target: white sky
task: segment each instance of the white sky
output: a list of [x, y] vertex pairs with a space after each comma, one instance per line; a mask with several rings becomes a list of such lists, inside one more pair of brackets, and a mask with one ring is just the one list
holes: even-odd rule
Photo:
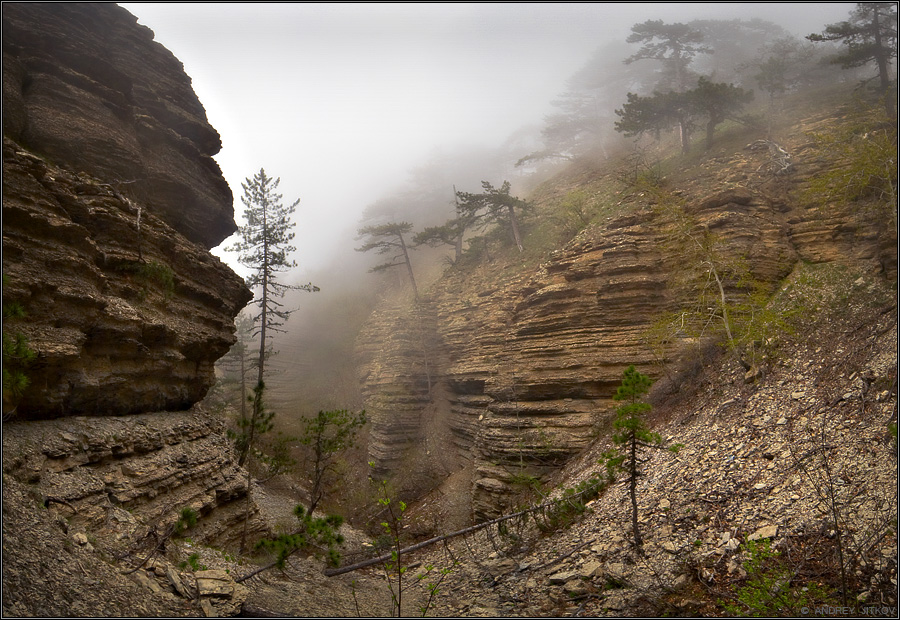
[[[223, 150], [216, 157], [234, 194], [238, 222], [242, 211], [240, 183], [263, 167], [269, 175], [279, 177], [285, 205], [299, 198], [297, 236], [298, 282], [310, 279], [303, 272], [323, 268], [333, 261], [335, 251], [350, 252], [362, 209], [405, 181], [408, 172], [427, 158], [432, 149], [462, 144], [496, 146], [523, 125], [539, 124], [569, 77], [582, 66], [608, 36], [624, 40], [633, 24], [656, 18], [667, 22], [758, 17], [780, 24], [799, 36], [821, 31], [826, 24], [846, 19], [854, 3], [264, 3], [152, 3], [120, 3], [183, 63], [211, 123], [222, 136]], [[245, 273], [229, 255], [215, 251], [240, 273]]]

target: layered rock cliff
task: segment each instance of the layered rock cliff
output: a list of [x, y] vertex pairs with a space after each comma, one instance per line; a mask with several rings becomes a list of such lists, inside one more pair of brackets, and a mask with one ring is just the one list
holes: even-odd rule
[[[8, 389], [5, 375], [3, 415], [4, 615], [194, 615], [192, 604], [167, 596], [148, 600], [146, 562], [139, 571], [125, 569], [165, 550], [166, 535], [183, 510], [190, 509], [201, 518], [190, 535], [211, 544], [234, 543], [248, 515], [247, 535], [254, 537], [264, 528], [248, 495], [248, 476], [235, 462], [222, 421], [196, 407], [215, 380], [213, 363], [234, 343], [234, 318], [252, 296], [241, 278], [208, 251], [235, 230], [232, 194], [213, 157], [222, 146], [179, 61], [123, 8], [103, 3], [11, 3], [3, 5], [3, 235], [4, 373], [11, 367], [28, 382], [24, 389]], [[34, 354], [32, 359], [7, 358], [6, 342], [19, 340]], [[51, 561], [46, 549], [61, 550]], [[113, 570], [107, 562], [124, 562]]]
[[213, 381], [213, 364], [233, 343], [233, 318], [251, 297], [240, 278], [207, 251], [235, 230], [231, 192], [212, 156], [221, 148], [218, 134], [208, 123], [180, 63], [124, 10], [111, 4], [21, 4], [4, 5], [4, 117], [3, 242], [4, 304], [16, 302], [26, 315], [9, 326], [25, 336], [37, 356], [27, 370], [30, 385], [17, 403], [5, 403], [4, 414], [30, 419], [79, 414], [110, 415], [188, 408], [203, 397]]
[[[421, 303], [419, 314], [433, 314], [433, 322], [417, 321], [410, 310], [377, 312], [359, 343], [366, 353], [361, 378], [369, 412], [379, 425], [370, 442], [369, 455], [405, 481], [411, 473], [403, 459], [413, 444], [383, 440], [402, 428], [402, 436], [422, 439], [435, 399], [444, 399], [451, 412], [443, 421], [453, 435], [457, 454], [475, 467], [473, 511], [481, 517], [499, 514], [516, 488], [515, 482], [549, 473], [585, 448], [612, 417], [616, 403], [611, 399], [626, 367], [633, 363], [656, 378], [660, 376], [658, 360], [647, 343], [647, 333], [659, 317], [686, 304], [685, 288], [673, 285], [687, 257], [673, 242], [672, 222], [651, 194], [621, 194], [614, 215], [587, 228], [535, 269], [522, 271], [507, 265], [487, 266], [479, 272], [450, 270]], [[744, 261], [752, 277], [771, 293], [799, 262], [851, 261], [866, 264], [875, 272], [896, 274], [896, 232], [846, 206], [804, 203], [795, 192], [825, 164], [811, 152], [806, 125], [794, 128], [784, 146], [796, 156], [793, 174], [775, 179], [765, 174], [768, 154], [747, 148], [709, 160], [667, 193], [677, 198], [695, 231], [710, 231], [718, 241], [717, 253]], [[371, 368], [389, 368], [391, 385], [422, 385], [426, 360], [413, 349], [402, 350], [403, 340], [436, 341], [428, 374], [439, 390], [407, 389], [400, 393], [382, 388], [384, 374], [372, 373]], [[694, 351], [672, 342], [661, 355], [669, 362]]]

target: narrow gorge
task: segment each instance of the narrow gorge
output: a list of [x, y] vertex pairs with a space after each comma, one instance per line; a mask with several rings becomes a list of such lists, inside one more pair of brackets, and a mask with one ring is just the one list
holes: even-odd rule
[[[444, 616], [723, 615], [722, 600], [746, 583], [746, 542], [771, 539], [781, 550], [808, 551], [796, 572], [825, 565], [842, 539], [858, 544], [855, 597], [895, 606], [897, 537], [888, 522], [896, 519], [897, 206], [869, 196], [823, 199], [814, 182], [845, 163], [816, 140], [865, 126], [896, 140], [896, 126], [873, 123], [846, 97], [851, 88], [830, 85], [822, 93], [789, 99], [779, 124], [732, 123], [712, 150], [668, 157], [666, 171], [638, 180], [626, 158], [594, 153], [559, 166], [528, 190], [523, 253], [491, 230], [451, 265], [433, 257], [415, 295], [395, 277], [361, 306], [360, 330], [340, 334], [350, 350], [329, 388], [347, 401], [357, 398], [368, 419], [355, 454], [342, 462], [336, 497], [351, 498], [345, 523], [347, 563], [384, 551], [385, 498], [361, 497], [360, 487], [381, 480], [408, 513], [404, 543], [439, 536], [519, 511], [539, 514], [408, 555], [410, 599]], [[211, 251], [236, 231], [233, 193], [215, 158], [223, 146], [181, 62], [124, 8], [108, 3], [4, 3], [3, 8], [3, 344], [25, 342], [32, 355], [9, 361], [28, 383], [3, 395], [3, 614], [10, 617], [57, 616], [224, 617], [261, 614], [304, 616], [383, 615], [395, 608], [383, 585], [392, 578], [384, 566], [332, 577], [319, 555], [297, 553], [282, 571], [253, 543], [295, 527], [290, 510], [306, 496], [306, 470], [259, 479], [238, 464], [229, 409], [215, 410], [207, 397], [217, 383], [217, 364], [236, 342], [235, 320], [253, 298], [251, 289]], [[603, 471], [624, 370], [633, 364], [654, 379], [652, 428], [684, 448], [678, 456], [649, 458], [638, 488], [647, 549], [637, 552], [628, 541], [625, 485], [613, 482], [566, 517], [533, 506], [555, 501]], [[859, 489], [841, 519], [824, 514], [815, 477], [803, 469], [812, 457], [837, 468], [827, 484]], [[313, 352], [285, 348], [297, 366], [271, 382], [273, 394], [318, 362], [317, 382], [331, 371], [324, 330]], [[705, 285], [747, 318], [745, 340], [716, 338], [717, 302], [696, 292]], [[585, 211], [576, 227], [556, 224], [575, 193]], [[792, 158], [789, 171], [772, 166], [775, 147]], [[299, 407], [288, 405], [276, 420], [297, 423]], [[697, 332], [686, 327], [693, 308], [707, 323]], [[187, 516], [195, 517], [187, 539], [173, 540]], [[429, 589], [433, 565], [444, 569], [441, 588]], [[832, 564], [821, 581], [835, 584]], [[714, 270], [721, 259], [730, 281]]]

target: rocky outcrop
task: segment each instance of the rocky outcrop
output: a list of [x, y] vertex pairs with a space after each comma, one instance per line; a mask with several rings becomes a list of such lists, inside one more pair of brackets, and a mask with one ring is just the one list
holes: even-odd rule
[[[231, 192], [212, 156], [221, 145], [180, 64], [130, 13], [110, 3], [16, 3], [3, 6], [3, 238], [4, 368], [27, 380], [27, 387], [8, 391], [5, 376], [3, 397], [4, 614], [24, 616], [190, 616], [235, 613], [241, 602], [198, 605], [172, 566], [181, 561], [170, 534], [185, 508], [200, 517], [187, 535], [200, 543], [233, 546], [245, 533], [250, 543], [268, 529], [249, 493], [247, 471], [237, 467], [223, 421], [196, 406], [215, 380], [213, 364], [234, 343], [234, 317], [252, 297], [241, 278], [208, 251], [235, 230]], [[7, 355], [7, 339], [25, 344], [34, 356]]]
[[231, 193], [212, 156], [220, 147], [217, 133], [209, 125], [180, 63], [123, 9], [111, 4], [4, 4], [4, 107], [3, 242], [4, 304], [18, 304], [25, 316], [4, 322], [4, 333], [24, 335], [36, 356], [23, 372], [29, 380], [29, 388], [12, 400], [5, 392], [4, 415], [27, 419], [74, 415], [116, 415], [165, 410], [185, 410], [203, 397], [214, 380], [213, 364], [234, 341], [233, 318], [252, 297], [241, 279], [207, 250], [235, 230]]
[[[896, 604], [897, 540], [892, 534], [896, 520], [896, 442], [890, 427], [896, 416], [897, 317], [894, 288], [879, 275], [844, 267], [799, 263], [786, 282], [795, 295], [811, 294], [823, 307], [780, 351], [783, 360], [756, 384], [745, 384], [741, 366], [726, 357], [713, 363], [704, 378], [693, 383], [691, 398], [663, 405], [666, 412], [654, 421], [654, 430], [669, 441], [683, 444], [678, 453], [650, 450], [637, 486], [638, 522], [644, 541], [640, 554], [634, 549], [628, 485], [623, 479], [608, 488], [569, 523], [549, 511], [521, 524], [510, 521], [508, 537], [484, 533], [465, 542], [448, 541], [462, 551], [455, 556], [435, 548], [418, 562], [448, 572], [435, 603], [434, 615], [461, 616], [709, 617], [722, 615], [743, 588], [752, 589], [752, 541], [766, 542], [779, 554], [794, 576], [787, 587], [800, 614], [810, 581], [825, 587], [831, 598], [809, 600], [810, 606], [840, 605], [841, 556], [845, 562], [848, 606], [887, 615]], [[553, 476], [551, 498], [597, 474], [603, 453], [612, 446], [608, 437], [602, 437]], [[759, 606], [777, 604], [761, 595]], [[452, 563], [460, 555], [469, 562]], [[777, 574], [767, 566], [764, 575]]]
[[[618, 215], [585, 230], [533, 272], [486, 280], [449, 271], [431, 297], [419, 304], [437, 315], [434, 327], [443, 362], [432, 369], [433, 379], [443, 387], [452, 413], [447, 419], [457, 450], [475, 465], [473, 509], [478, 516], [497, 516], [521, 481], [547, 474], [584, 449], [611, 420], [616, 405], [612, 397], [626, 367], [633, 363], [656, 378], [661, 372], [645, 337], [659, 316], [685, 306], [687, 288], [673, 285], [684, 273], [689, 254], [674, 241], [671, 211], [647, 198], [620, 209]], [[670, 194], [698, 235], [708, 232], [717, 239], [716, 254], [743, 262], [755, 280], [771, 293], [797, 262], [863, 261], [878, 271], [897, 269], [893, 233], [843, 207], [788, 203], [746, 182], [761, 163], [741, 152], [731, 161], [710, 162], [720, 179], [704, 180], [703, 189]], [[387, 428], [399, 423], [391, 393], [363, 374], [363, 391], [368, 395], [367, 410]], [[414, 364], [401, 364], [396, 338], [367, 343], [367, 350], [378, 352], [368, 365], [377, 366], [390, 357], [393, 387], [410, 378]], [[415, 436], [413, 407], [423, 405], [404, 400], [404, 436]], [[661, 355], [670, 362], [695, 353], [672, 342]], [[369, 456], [380, 456], [383, 432], [372, 435]], [[806, 171], [786, 183], [800, 184], [811, 172]], [[391, 320], [379, 313], [381, 323]]]
[[437, 388], [438, 371], [443, 366], [441, 342], [436, 338], [434, 309], [427, 305], [411, 307], [401, 304], [375, 311], [358, 336], [356, 355], [357, 372], [370, 421], [368, 454], [376, 476], [389, 476], [398, 471], [404, 472], [399, 485], [406, 490], [434, 487], [438, 473], [448, 473], [447, 460], [453, 460], [444, 437], [450, 433], [444, 409], [432, 406]]
[[[184, 412], [167, 412], [116, 417], [75, 417], [4, 424], [3, 476], [4, 524], [4, 612], [16, 615], [122, 615], [127, 610], [140, 616], [233, 615], [241, 608], [236, 586], [223, 576], [209, 583], [222, 585], [215, 591], [201, 579], [204, 573], [182, 573], [187, 557], [169, 536], [183, 509], [193, 509], [199, 522], [180, 533], [198, 545], [235, 548], [244, 531], [244, 516], [248, 540], [254, 540], [268, 528], [253, 502], [247, 502], [247, 473], [236, 466], [221, 420], [198, 409]], [[60, 596], [48, 596], [46, 588], [58, 582]], [[117, 562], [115, 570], [108, 563], [114, 558]], [[230, 584], [233, 591], [221, 591]]]
[[210, 125], [180, 61], [153, 39], [152, 31], [138, 24], [134, 16], [112, 3], [12, 3], [3, 7], [3, 103], [4, 135], [63, 168], [86, 173], [112, 185], [186, 237], [210, 249], [235, 231], [232, 194], [213, 157], [221, 148], [220, 136]]
[[[191, 536], [218, 545], [232, 543], [240, 537], [240, 528], [230, 527], [220, 516], [248, 494], [246, 472], [237, 466], [224, 431], [223, 421], [198, 409], [185, 412], [165, 412], [117, 417], [76, 417], [4, 425], [4, 474], [27, 486], [44, 505], [67, 518], [68, 527], [78, 527], [97, 536], [132, 542], [151, 529], [160, 535], [178, 520], [182, 508], [192, 508], [201, 519]], [[216, 523], [209, 526], [202, 519], [216, 510]], [[251, 504], [251, 521], [255, 512]]]
[[233, 318], [251, 297], [241, 279], [216, 258], [149, 212], [138, 213], [140, 206], [96, 178], [63, 170], [7, 141], [4, 146], [3, 249], [4, 303], [17, 302], [26, 315], [5, 325], [5, 331], [23, 333], [37, 358], [24, 370], [31, 382], [18, 403], [5, 403], [5, 415], [14, 407], [18, 418], [31, 419], [70, 415], [117, 415], [149, 411], [186, 409], [203, 397], [214, 379], [213, 364], [233, 344]]

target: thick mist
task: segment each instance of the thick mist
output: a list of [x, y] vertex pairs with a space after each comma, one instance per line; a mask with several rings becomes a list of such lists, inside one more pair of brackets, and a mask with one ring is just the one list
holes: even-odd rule
[[[416, 230], [441, 224], [454, 214], [454, 189], [475, 193], [483, 180], [498, 186], [509, 179], [514, 194], [524, 195], [556, 168], [580, 157], [607, 157], [627, 141], [613, 126], [628, 93], [651, 94], [661, 67], [653, 61], [622, 62], [641, 46], [626, 42], [633, 25], [651, 20], [684, 23], [701, 30], [713, 54], [698, 54], [690, 69], [712, 79], [758, 90], [754, 76], [762, 49], [776, 54], [779, 42], [791, 41], [797, 54], [808, 53], [804, 75], [814, 75], [828, 46], [812, 49], [803, 37], [847, 18], [853, 3], [766, 3], [514, 3], [492, 4], [124, 3], [183, 64], [212, 124], [222, 135], [223, 149], [216, 158], [235, 195], [236, 220], [241, 223], [241, 182], [262, 168], [280, 180], [285, 203], [299, 199], [295, 245], [298, 268], [285, 276], [288, 283], [319, 285], [321, 292], [288, 294], [285, 306], [297, 309], [274, 346], [280, 353], [271, 360], [271, 399], [280, 413], [305, 415], [319, 408], [350, 408], [360, 406], [351, 358], [355, 333], [377, 301], [403, 285], [400, 273], [368, 274], [378, 257], [357, 252], [359, 227], [391, 221], [409, 221]], [[450, 249], [421, 251], [413, 257], [425, 284], [439, 275]], [[226, 249], [234, 240], [227, 240], [216, 252], [239, 273], [247, 272]]]

